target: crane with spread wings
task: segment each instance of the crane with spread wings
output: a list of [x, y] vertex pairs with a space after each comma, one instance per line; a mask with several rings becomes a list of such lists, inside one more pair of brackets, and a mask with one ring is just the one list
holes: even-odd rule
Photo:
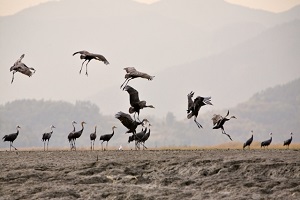
[[119, 87], [121, 88], [126, 86], [130, 80], [137, 78], [142, 78], [150, 80], [154, 80], [152, 79], [156, 76], [150, 76], [149, 74], [142, 72], [137, 71], [134, 67], [127, 67], [123, 69], [126, 71], [125, 79], [124, 83]]
[[219, 115], [214, 114], [212, 119], [214, 127], [212, 128], [215, 129], [220, 129], [222, 130], [222, 134], [224, 134], [228, 136], [230, 140], [232, 140], [231, 136], [225, 132], [224, 128], [224, 124], [225, 122], [231, 120], [229, 119], [235, 118], [236, 120], [236, 117], [234, 116], [232, 116], [229, 118], [226, 117], [229, 115], [229, 109], [225, 117], [222, 116], [218, 114]]
[[35, 73], [36, 70], [34, 68], [28, 67], [23, 63], [22, 64], [22, 60], [25, 56], [25, 54], [22, 54], [21, 56], [14, 64], [10, 69], [13, 73], [12, 79], [11, 82], [12, 84], [14, 80], [14, 74], [17, 72], [19, 72], [23, 74], [29, 76], [27, 77], [31, 77], [33, 73]]
[[87, 60], [88, 62], [86, 64], [86, 74], [88, 77], [87, 67], [88, 63], [93, 59], [98, 60], [104, 62], [104, 64], [108, 65], [109, 63], [105, 57], [103, 55], [91, 53], [87, 51], [83, 50], [84, 51], [80, 51], [73, 53], [73, 56], [77, 54], [80, 54], [80, 59], [84, 59], [84, 63], [83, 61], [80, 71], [78, 72], [81, 73], [83, 66], [83, 65]]

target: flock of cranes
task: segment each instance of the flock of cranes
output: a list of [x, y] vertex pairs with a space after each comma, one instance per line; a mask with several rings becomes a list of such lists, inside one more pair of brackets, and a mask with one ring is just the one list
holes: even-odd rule
[[[119, 111], [115, 116], [127, 129], [126, 133], [132, 133], [128, 140], [128, 143], [135, 141], [135, 149], [140, 149], [140, 145], [142, 145], [143, 149], [147, 149], [145, 142], [150, 138], [150, 122], [146, 119], [140, 120], [139, 118], [141, 110], [145, 108], [156, 108], [152, 105], [148, 105], [145, 100], [140, 101], [138, 91], [132, 87], [128, 85], [129, 81], [136, 78], [143, 78], [151, 81], [155, 77], [143, 72], [138, 71], [133, 67], [127, 67], [123, 69], [126, 71], [125, 77], [125, 81], [121, 84], [120, 88], [127, 92], [128, 92], [130, 105], [129, 110], [129, 114]], [[201, 107], [207, 105], [213, 105], [211, 102], [211, 97], [205, 97], [197, 96], [193, 101], [194, 92], [192, 91], [187, 95], [188, 101], [187, 118], [189, 119], [193, 117], [198, 128], [203, 128], [201, 124], [196, 120]], [[86, 67], [86, 74], [88, 77], [87, 67], [89, 62], [93, 59], [100, 61], [107, 65], [110, 63], [107, 60], [103, 55], [91, 53], [87, 51], [80, 51], [73, 53], [73, 56], [80, 53], [80, 59], [84, 60], [81, 66], [79, 73], [81, 73], [84, 64], [87, 60]], [[19, 72], [30, 77], [31, 75], [37, 71], [33, 68], [27, 67], [22, 61], [25, 55], [23, 53], [10, 69], [13, 73], [11, 83], [13, 83], [15, 73]], [[218, 114], [214, 114], [212, 118], [213, 124], [213, 129], [221, 129], [223, 134], [224, 134], [231, 140], [232, 140], [231, 136], [225, 132], [224, 126], [225, 122], [237, 118], [234, 116], [229, 117], [229, 109], [227, 113], [224, 117]], [[81, 130], [76, 131], [75, 126], [76, 122], [72, 121], [73, 130], [68, 135], [68, 140], [70, 144], [70, 150], [76, 150], [76, 139], [80, 138], [84, 130], [84, 125], [87, 122], [81, 121]], [[17, 126], [17, 132], [4, 136], [2, 140], [10, 142], [10, 151], [12, 146], [16, 151], [17, 150], [13, 145], [14, 140], [16, 139], [19, 133], [20, 126]], [[113, 126], [111, 134], [100, 135], [100, 138], [102, 150], [106, 150], [103, 147], [103, 142], [106, 142], [106, 148], [107, 150], [108, 143], [114, 135], [114, 130], [117, 126]], [[54, 126], [50, 127], [51, 131], [42, 135], [42, 140], [44, 143], [44, 152], [46, 149], [46, 142], [48, 151], [49, 141], [52, 135]], [[95, 131], [90, 134], [91, 146], [91, 150], [94, 150], [94, 143], [97, 137], [96, 130], [97, 132], [97, 126], [95, 126]], [[252, 135], [243, 145], [243, 149], [248, 146], [249, 148], [253, 140], [253, 130]], [[268, 147], [272, 141], [272, 132], [270, 139], [262, 142], [260, 147]], [[284, 144], [288, 149], [292, 139], [292, 132], [291, 134], [291, 138], [285, 141]], [[139, 125], [143, 127], [141, 131], [137, 133], [136, 130]], [[148, 127], [144, 127], [147, 125], [148, 123]], [[130, 114], [133, 114], [133, 117]]]
[[[128, 128], [128, 131], [125, 133], [133, 133], [128, 139], [128, 143], [135, 141], [135, 145], [136, 149], [140, 149], [140, 145], [142, 145], [143, 149], [147, 149], [145, 142], [149, 139], [150, 135], [150, 127], [151, 125], [147, 119], [145, 119], [141, 122], [133, 121], [130, 115], [121, 112], [116, 114], [120, 117], [119, 115], [123, 115], [120, 120], [122, 124]], [[75, 141], [77, 139], [80, 137], [83, 131], [85, 122], [81, 122], [82, 129], [76, 132], [74, 124], [77, 123], [74, 121], [72, 122], [73, 128], [72, 132], [68, 136], [69, 141], [71, 150], [76, 150]], [[18, 125], [16, 128], [18, 132], [7, 135], [5, 135], [2, 139], [6, 141], [10, 142], [10, 152], [12, 146], [16, 150], [18, 149], [12, 145], [16, 139], [19, 134], [19, 129], [22, 128]], [[112, 125], [112, 134], [105, 134], [100, 136], [101, 146], [103, 151], [103, 142], [107, 142], [106, 145], [107, 150], [109, 140], [114, 136], [114, 129], [118, 127]], [[46, 150], [45, 145], [47, 141], [47, 151], [48, 149], [48, 144], [53, 132], [53, 128], [56, 126], [51, 125], [51, 131], [43, 134], [42, 136], [42, 140], [44, 143], [44, 151]], [[95, 126], [95, 132], [90, 134], [91, 146], [91, 150], [94, 150], [94, 143], [97, 137], [96, 131], [98, 126]], [[243, 145], [243, 150], [248, 146], [249, 150], [253, 140], [253, 130], [251, 136]], [[269, 133], [271, 137], [267, 140], [261, 142], [261, 147], [267, 147], [271, 144], [272, 140], [272, 133]], [[147, 128], [141, 130], [141, 132], [136, 133], [136, 127], [145, 123], [149, 123]], [[283, 142], [283, 146], [287, 146], [288, 150], [290, 145], [292, 141], [292, 137], [293, 133], [290, 133], [291, 137]]]

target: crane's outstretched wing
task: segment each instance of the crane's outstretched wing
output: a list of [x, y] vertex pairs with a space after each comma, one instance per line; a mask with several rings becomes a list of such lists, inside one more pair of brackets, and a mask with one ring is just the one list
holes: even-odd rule
[[10, 71], [17, 70], [17, 69], [22, 63], [21, 62], [25, 55], [26, 54], [22, 54], [20, 58], [16, 61], [12, 67], [10, 67]]
[[122, 112], [121, 111], [119, 112], [115, 115], [115, 118], [119, 119], [124, 126], [129, 129], [130, 129], [131, 126], [134, 122], [130, 115]]
[[138, 91], [136, 90], [132, 87], [128, 85], [127, 85], [122, 89], [128, 92], [129, 94], [130, 100], [130, 104], [131, 106], [135, 106], [136, 104], [140, 102], [139, 97]]
[[194, 99], [193, 106], [194, 104], [194, 110], [199, 110], [202, 105], [203, 107], [204, 103], [203, 102], [204, 98], [199, 96], [198, 97]]
[[103, 55], [90, 53], [89, 56], [91, 56], [95, 58], [95, 59], [103, 62], [107, 65], [109, 64], [109, 63], [105, 57]]
[[132, 73], [136, 71], [138, 71], [133, 67], [127, 67], [123, 69], [127, 72], [125, 73]]
[[156, 76], [150, 76], [149, 74], [142, 72], [137, 71], [134, 67], [127, 67], [123, 69], [128, 73], [128, 75], [129, 73], [131, 77], [135, 78], [139, 77], [144, 78], [150, 80], [151, 80]]
[[229, 109], [225, 117], [223, 118], [226, 118], [229, 114]]
[[79, 54], [83, 54], [87, 55], [91, 54], [87, 51], [83, 50], [84, 51], [80, 51], [73, 53], [73, 56], [79, 53]]
[[220, 121], [224, 118], [220, 115], [218, 115], [214, 114], [212, 119], [213, 123], [214, 126], [218, 124], [219, 122]]
[[191, 112], [191, 110], [192, 112], [194, 107], [194, 103], [192, 99], [192, 98], [194, 94], [194, 92], [192, 91], [187, 95], [188, 99], [188, 106], [187, 113]]
[[[21, 73], [30, 77], [31, 77], [34, 72], [35, 74], [35, 70], [34, 68], [30, 68], [25, 65], [24, 63], [20, 63], [17, 68], [13, 69]], [[33, 70], [33, 72], [30, 71]]]
[[14, 63], [17, 64], [21, 62], [25, 55], [26, 54], [22, 54], [19, 59]]

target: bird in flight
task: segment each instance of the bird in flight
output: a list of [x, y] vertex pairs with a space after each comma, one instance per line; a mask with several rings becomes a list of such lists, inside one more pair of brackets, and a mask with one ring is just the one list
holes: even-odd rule
[[30, 68], [25, 65], [25, 64], [21, 62], [25, 55], [26, 54], [22, 54], [21, 56], [14, 64], [10, 69], [13, 73], [12, 79], [11, 82], [12, 84], [14, 80], [14, 74], [17, 72], [19, 72], [30, 77], [31, 77], [33, 73], [35, 73], [36, 70], [34, 68]]
[[140, 78], [144, 78], [150, 80], [154, 80], [152, 79], [156, 76], [150, 76], [149, 74], [142, 72], [137, 71], [134, 67], [127, 67], [123, 69], [125, 70], [127, 74], [125, 75], [125, 79], [124, 83], [120, 86], [121, 89], [124, 85], [124, 88], [128, 83], [131, 80], [139, 77]]
[[83, 50], [84, 51], [80, 51], [73, 53], [73, 56], [77, 54], [80, 54], [80, 59], [84, 59], [84, 63], [83, 61], [80, 71], [78, 72], [81, 73], [83, 66], [83, 65], [87, 60], [88, 62], [86, 64], [86, 74], [88, 77], [87, 67], [88, 63], [93, 59], [98, 60], [104, 62], [104, 64], [108, 65], [109, 63], [105, 57], [103, 55], [91, 53], [87, 51]]
[[188, 99], [188, 103], [187, 118], [189, 119], [193, 117], [194, 115], [194, 121], [198, 127], [199, 128], [203, 128], [201, 124], [197, 121], [197, 118], [200, 108], [205, 105], [214, 105], [211, 102], [211, 97], [205, 97], [197, 96], [193, 101], [192, 99], [194, 92], [192, 91], [187, 95]]

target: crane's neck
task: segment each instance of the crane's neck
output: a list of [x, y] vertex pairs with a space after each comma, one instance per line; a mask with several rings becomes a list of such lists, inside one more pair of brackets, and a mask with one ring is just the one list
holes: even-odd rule
[[75, 131], [75, 127], [74, 123], [72, 123], [73, 127], [73, 131]]
[[97, 126], [95, 126], [95, 134], [96, 132]]
[[114, 131], [115, 127], [112, 127], [112, 134], [110, 135], [114, 135]]
[[19, 128], [17, 128], [17, 131], [16, 133], [18, 136], [19, 132]]
[[81, 123], [82, 129], [80, 130], [84, 130], [84, 123], [83, 122]]

